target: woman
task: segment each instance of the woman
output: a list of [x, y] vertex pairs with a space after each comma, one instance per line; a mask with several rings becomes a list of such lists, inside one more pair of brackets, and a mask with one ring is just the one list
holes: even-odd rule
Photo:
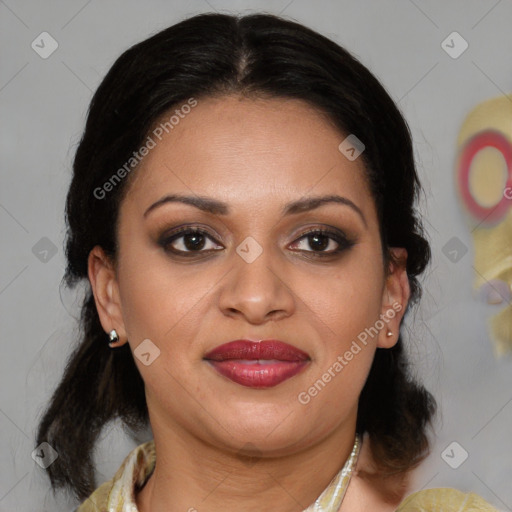
[[[66, 210], [68, 223], [66, 284], [72, 285], [88, 277], [91, 287], [82, 309], [83, 336], [41, 422], [36, 441], [49, 443], [60, 455], [48, 470], [53, 487], [68, 486], [83, 502], [78, 512], [98, 511], [339, 510], [439, 510], [495, 510], [476, 495], [452, 490], [431, 490], [409, 495], [408, 475], [430, 452], [427, 431], [436, 408], [434, 398], [410, 377], [399, 330], [405, 313], [421, 294], [418, 279], [431, 257], [414, 204], [420, 189], [407, 125], [389, 96], [373, 75], [344, 49], [306, 27], [271, 15], [232, 16], [208, 13], [185, 20], [132, 47], [117, 60], [93, 97], [83, 137], [77, 150]], [[114, 477], [95, 490], [92, 450], [103, 425], [118, 416], [133, 430], [150, 424], [154, 439], [130, 452]]]

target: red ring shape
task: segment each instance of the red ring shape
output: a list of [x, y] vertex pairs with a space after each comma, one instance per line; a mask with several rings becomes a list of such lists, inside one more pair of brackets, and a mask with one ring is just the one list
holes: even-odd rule
[[462, 151], [458, 171], [459, 188], [465, 204], [470, 213], [479, 220], [489, 224], [493, 224], [501, 219], [512, 204], [512, 201], [503, 194], [502, 199], [494, 206], [488, 208], [482, 206], [476, 202], [469, 189], [469, 175], [472, 161], [474, 157], [478, 152], [486, 147], [493, 147], [499, 150], [502, 154], [506, 162], [508, 170], [508, 178], [505, 187], [512, 187], [512, 144], [504, 135], [496, 131], [488, 130], [479, 133], [474, 136], [467, 142]]

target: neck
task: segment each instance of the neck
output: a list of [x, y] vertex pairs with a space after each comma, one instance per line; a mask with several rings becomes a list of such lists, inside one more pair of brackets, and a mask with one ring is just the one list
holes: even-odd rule
[[239, 509], [249, 512], [265, 510], [278, 510], [282, 512], [301, 512], [314, 502], [344, 465], [352, 450], [355, 438], [355, 415], [351, 423], [342, 425], [327, 438], [305, 449], [277, 457], [244, 457], [205, 443], [205, 442], [178, 428], [159, 429], [158, 424], [153, 426], [157, 462], [153, 473], [144, 487], [136, 496], [139, 512], [179, 512], [188, 511], [213, 512]]

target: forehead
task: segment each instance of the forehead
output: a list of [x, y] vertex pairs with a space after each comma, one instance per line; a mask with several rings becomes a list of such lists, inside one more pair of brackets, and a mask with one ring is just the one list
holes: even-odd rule
[[[340, 193], [361, 204], [362, 210], [366, 202], [372, 203], [368, 187], [362, 158], [350, 161], [337, 148], [347, 135], [340, 132], [324, 115], [302, 100], [277, 98], [267, 99], [250, 99], [237, 96], [197, 99], [197, 105], [190, 109], [180, 110], [180, 106], [175, 107], [160, 118], [149, 133], [152, 147], [135, 170], [127, 199], [135, 200], [141, 209], [166, 193], [178, 192], [216, 197], [231, 204], [243, 206], [251, 201], [263, 202], [276, 201], [281, 197], [283, 203], [307, 194]], [[373, 204], [365, 206], [371, 210]]]

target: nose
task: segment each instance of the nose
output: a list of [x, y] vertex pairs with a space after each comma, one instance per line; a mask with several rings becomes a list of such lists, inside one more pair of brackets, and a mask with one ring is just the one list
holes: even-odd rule
[[224, 315], [235, 318], [241, 317], [251, 324], [262, 324], [268, 321], [281, 319], [291, 316], [295, 310], [295, 296], [286, 278], [284, 266], [277, 264], [276, 255], [270, 250], [265, 250], [253, 261], [249, 262], [244, 260], [238, 253], [233, 252], [231, 271], [226, 275], [219, 299], [219, 306]]

